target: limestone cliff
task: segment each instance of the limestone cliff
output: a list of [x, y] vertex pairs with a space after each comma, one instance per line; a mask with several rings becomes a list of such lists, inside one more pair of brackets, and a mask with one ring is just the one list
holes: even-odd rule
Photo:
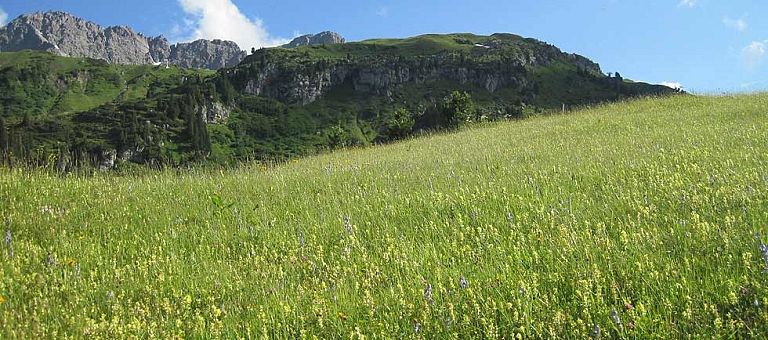
[[[238, 68], [226, 72], [241, 88], [242, 92], [253, 95], [270, 97], [288, 103], [305, 105], [314, 102], [331, 89], [339, 86], [348, 85], [356, 92], [378, 95], [387, 95], [397, 88], [407, 84], [423, 84], [448, 81], [463, 85], [480, 88], [492, 93], [509, 88], [521, 90], [532, 85], [531, 70], [537, 67], [545, 67], [555, 63], [561, 63], [587, 74], [603, 76], [599, 65], [581, 56], [564, 53], [555, 47], [539, 42], [514, 36], [501, 34], [484, 39], [484, 43], [468, 43], [458, 39], [454, 49], [437, 49], [432, 53], [426, 48], [415, 54], [404, 53], [396, 48], [382, 48], [375, 42], [352, 43], [349, 49], [342, 47], [330, 47], [323, 52], [323, 56], [336, 53], [337, 57], [313, 57], [313, 47], [307, 47], [303, 50], [284, 52], [276, 50], [263, 50], [250, 57]], [[431, 44], [432, 36], [417, 37], [413, 43]]]
[[282, 47], [289, 48], [294, 48], [302, 46], [315, 46], [319, 45], [342, 44], [346, 42], [345, 38], [344, 38], [338, 33], [329, 31], [325, 31], [314, 35], [310, 34], [297, 37]]
[[39, 12], [21, 16], [10, 22], [6, 27], [0, 28], [0, 51], [9, 52], [25, 50], [36, 50], [47, 51], [61, 56], [82, 57], [105, 60], [110, 63], [139, 65], [144, 64], [154, 64], [166, 62], [188, 68], [197, 68], [218, 69], [237, 65], [247, 55], [234, 42], [215, 40], [211, 41], [205, 40], [171, 45], [164, 37], [147, 37], [126, 26], [115, 26], [103, 28], [97, 24], [74, 16], [64, 12]]

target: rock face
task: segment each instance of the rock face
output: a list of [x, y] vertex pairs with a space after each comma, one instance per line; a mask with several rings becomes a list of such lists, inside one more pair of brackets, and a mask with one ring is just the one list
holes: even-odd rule
[[209, 124], [220, 124], [226, 122], [230, 115], [233, 109], [219, 102], [210, 102], [197, 107], [197, 114], [200, 115], [203, 120], [204, 121]]
[[105, 60], [110, 63], [140, 65], [166, 62], [188, 68], [199, 68], [218, 69], [237, 65], [246, 55], [234, 42], [200, 40], [193, 42], [170, 45], [164, 37], [146, 37], [126, 26], [115, 26], [106, 28], [64, 12], [40, 12], [21, 16], [0, 29], [0, 51], [43, 50], [62, 56], [81, 57]]
[[166, 38], [161, 36], [148, 39], [148, 43], [149, 49], [153, 62], [162, 62], [168, 60], [170, 63], [171, 53], [172, 49]]
[[340, 62], [323, 68], [319, 66], [315, 67], [316, 71], [302, 72], [287, 71], [278, 67], [268, 67], [253, 75], [246, 84], [243, 92], [254, 95], [271, 97], [288, 103], [306, 105], [315, 101], [332, 88], [349, 83], [356, 92], [378, 95], [387, 95], [397, 87], [407, 84], [423, 84], [439, 81], [455, 81], [462, 84], [471, 84], [493, 93], [502, 88], [527, 86], [527, 81], [520, 70], [525, 64], [506, 69], [489, 67], [478, 68], [457, 65], [447, 60], [443, 63], [436, 63], [439, 58], [431, 59], [426, 63], [389, 62], [377, 65], [373, 64]]
[[337, 44], [342, 44], [346, 42], [346, 41], [342, 36], [334, 32], [326, 31], [318, 34], [312, 35], [305, 35], [298, 37], [294, 39], [289, 43], [282, 47], [289, 48], [294, 48], [302, 46], [326, 45]]
[[[405, 85], [417, 85], [448, 81], [484, 89], [491, 93], [504, 89], [527, 90], [532, 90], [534, 78], [528, 73], [528, 69], [548, 65], [554, 62], [564, 62], [574, 66], [586, 73], [597, 75], [602, 74], [599, 65], [582, 56], [564, 53], [554, 47], [539, 44], [536, 49], [529, 49], [524, 52], [494, 58], [503, 47], [476, 46], [470, 55], [458, 53], [444, 52], [406, 57], [383, 54], [372, 57], [363, 56], [309, 61], [301, 60], [293, 62], [282, 55], [278, 57], [270, 56], [268, 51], [259, 51], [235, 69], [226, 72], [240, 88], [243, 93], [269, 97], [291, 104], [306, 105], [314, 102], [332, 89], [341, 86], [350, 86], [355, 92], [388, 97], [398, 88]], [[300, 52], [294, 57], [301, 58]]]
[[62, 56], [87, 57], [106, 60], [111, 63], [130, 64], [145, 64], [153, 62], [146, 38], [127, 27], [116, 26], [103, 29], [95, 23], [89, 22], [62, 12], [49, 12], [47, 13], [36, 13], [19, 17], [0, 30], [0, 47], [4, 51], [17, 51], [26, 49], [48, 51]]
[[247, 56], [246, 52], [240, 50], [237, 44], [230, 41], [214, 40], [210, 41], [206, 40], [199, 40], [189, 43], [182, 43], [172, 46], [170, 52], [170, 60], [175, 64], [187, 68], [195, 68], [218, 69], [235, 66]]

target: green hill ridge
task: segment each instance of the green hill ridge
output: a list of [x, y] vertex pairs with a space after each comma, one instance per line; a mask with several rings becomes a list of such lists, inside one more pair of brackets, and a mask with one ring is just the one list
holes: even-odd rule
[[65, 169], [87, 165], [111, 168], [122, 164], [137, 163], [174, 166], [202, 162], [228, 164], [245, 160], [284, 160], [346, 146], [362, 146], [391, 141], [421, 132], [450, 129], [466, 121], [488, 121], [516, 118], [635, 97], [675, 94], [675, 90], [662, 86], [636, 83], [604, 75], [599, 65], [581, 56], [565, 53], [546, 43], [509, 34], [482, 36], [469, 34], [422, 35], [407, 39], [379, 39], [353, 43], [254, 50], [239, 66], [217, 72], [179, 69], [175, 67], [110, 65], [96, 60], [57, 57], [41, 52], [0, 53], [0, 112], [8, 141], [0, 141], [9, 161], [16, 160]]

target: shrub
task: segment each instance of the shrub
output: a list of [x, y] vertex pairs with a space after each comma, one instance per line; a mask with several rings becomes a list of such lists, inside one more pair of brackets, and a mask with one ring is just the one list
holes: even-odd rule
[[405, 138], [411, 134], [415, 123], [415, 121], [411, 112], [404, 108], [400, 108], [392, 113], [384, 122], [383, 129], [383, 137], [388, 140], [395, 140]]
[[442, 107], [442, 111], [446, 118], [450, 127], [457, 127], [464, 123], [474, 121], [476, 114], [476, 108], [470, 94], [466, 92], [454, 91], [443, 100]]

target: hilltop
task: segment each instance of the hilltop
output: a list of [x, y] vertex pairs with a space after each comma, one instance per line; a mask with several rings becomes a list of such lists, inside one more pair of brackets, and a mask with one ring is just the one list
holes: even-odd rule
[[287, 44], [283, 45], [283, 47], [288, 48], [294, 48], [302, 46], [327, 45], [336, 44], [342, 44], [346, 42], [346, 39], [336, 32], [326, 31], [317, 34], [313, 34], [303, 35], [295, 38]]

